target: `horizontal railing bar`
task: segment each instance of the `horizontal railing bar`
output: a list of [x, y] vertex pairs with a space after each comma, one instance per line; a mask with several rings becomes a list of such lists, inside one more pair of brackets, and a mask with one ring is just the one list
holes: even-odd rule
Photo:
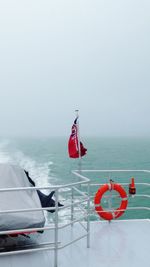
[[[101, 186], [105, 184], [110, 183], [108, 182], [104, 183], [97, 183], [93, 184], [95, 183], [90, 183], [90, 186]], [[135, 181], [135, 186], [138, 185], [150, 186], [150, 183], [136, 183]], [[120, 185], [129, 186], [129, 183], [121, 183], [119, 182]]]
[[[133, 195], [133, 197], [145, 197], [150, 198], [150, 195], [140, 194], [135, 194], [137, 195]], [[132, 198], [132, 195], [131, 196]]]
[[33, 228], [18, 229], [13, 230], [9, 230], [5, 231], [6, 230], [2, 231], [1, 229], [0, 234], [1, 235], [7, 235], [14, 234], [18, 233], [16, 234], [27, 233], [36, 232], [40, 231], [49, 230], [54, 230], [55, 228], [56, 227], [46, 226], [45, 227]]
[[[115, 209], [117, 210], [113, 209], [110, 209], [99, 211], [99, 213], [104, 213], [117, 211], [117, 212], [129, 210], [137, 210], [135, 209], [139, 210], [143, 209], [144, 210], [150, 210], [150, 207], [129, 207], [125, 209]], [[99, 205], [95, 205], [95, 207], [99, 207]], [[90, 209], [94, 211], [95, 211], [94, 207], [93, 209]]]
[[[24, 244], [22, 245], [19, 244], [17, 248], [17, 246], [15, 246], [16, 252], [18, 247], [18, 250], [29, 248], [34, 248], [32, 249], [37, 248], [41, 246], [45, 247], [43, 246], [50, 246], [48, 245], [54, 246], [55, 244], [54, 240], [53, 242], [40, 242], [39, 244], [37, 243]], [[6, 246], [7, 251], [10, 247], [12, 250], [12, 248], [11, 244], [10, 246]], [[62, 243], [59, 241], [56, 243], [60, 245]], [[5, 249], [3, 246], [2, 248], [5, 250]], [[0, 251], [1, 254], [1, 250]], [[0, 248], [1, 249], [1, 246]]]
[[128, 207], [127, 210], [137, 210], [135, 209], [139, 210], [143, 209], [144, 210], [150, 210], [150, 207]]
[[50, 250], [54, 250], [55, 248], [56, 247], [46, 246], [45, 247], [37, 248], [29, 249], [25, 249], [13, 251], [0, 252], [0, 256], [4, 256], [9, 255], [7, 256], [12, 255], [23, 254], [27, 253], [36, 252]]
[[[25, 209], [11, 210], [0, 211], [0, 214], [14, 213], [29, 212], [38, 211], [47, 210], [52, 211], [50, 210], [55, 210], [55, 207], [44, 208], [40, 207], [42, 208], [38, 208], [32, 209], [33, 208], [29, 209]], [[59, 210], [63, 208], [59, 207]]]
[[[140, 194], [137, 194], [133, 195], [127, 195], [128, 199], [129, 198], [135, 197], [133, 198], [138, 197], [145, 197], [149, 198], [150, 196], [150, 195]], [[103, 198], [105, 199], [110, 198], [121, 198], [121, 196], [119, 195], [114, 194], [112, 195], [108, 196], [110, 195], [105, 196], [104, 194]], [[95, 195], [91, 195], [93, 196], [90, 196], [90, 199], [94, 199]]]
[[49, 189], [54, 190], [58, 189], [57, 190], [69, 187], [72, 187], [76, 185], [86, 184], [88, 182], [86, 181], [79, 181], [81, 182], [77, 182], [64, 185], [53, 186], [39, 187], [25, 187], [9, 188], [0, 188], [0, 192], [18, 191], [36, 190], [45, 190]]
[[135, 186], [138, 185], [150, 186], [150, 183], [136, 183], [135, 181]]
[[[80, 170], [80, 172], [145, 172], [149, 173], [150, 171], [150, 170], [146, 170], [138, 169], [139, 170], [133, 169], [109, 169], [111, 170], [107, 169], [104, 169], [100, 170]], [[76, 170], [72, 172], [76, 173], [79, 172], [77, 171], [79, 170]]]

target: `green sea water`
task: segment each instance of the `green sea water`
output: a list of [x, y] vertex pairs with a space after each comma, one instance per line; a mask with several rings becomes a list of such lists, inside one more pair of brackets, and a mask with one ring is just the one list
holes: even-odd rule
[[[60, 138], [30, 138], [0, 139], [0, 162], [8, 162], [17, 164], [29, 171], [30, 175], [37, 185], [41, 186], [46, 185], [66, 184], [77, 180], [78, 179], [72, 175], [71, 171], [79, 168], [79, 159], [70, 159], [68, 156], [68, 152], [67, 148], [68, 138], [64, 137]], [[84, 138], [84, 145], [87, 149], [87, 155], [81, 159], [81, 168], [86, 170], [90, 169], [92, 170], [105, 169], [133, 169], [137, 170], [141, 169], [146, 170], [150, 170], [150, 138], [105, 138], [92, 137], [88, 138]], [[129, 183], [132, 176], [134, 176], [136, 183], [141, 182], [150, 183], [150, 174], [146, 173], [140, 173], [136, 172], [132, 173], [107, 173], [109, 172], [102, 173], [97, 172], [93, 173], [85, 173], [90, 178], [92, 183], [104, 183], [108, 182], [110, 178], [117, 182], [125, 182]], [[150, 211], [142, 210], [136, 210], [134, 211], [129, 211], [124, 214], [122, 218], [150, 218]], [[150, 207], [150, 202], [148, 198], [135, 197], [137, 198], [129, 198], [129, 206], [146, 206]], [[141, 186], [137, 186], [137, 194], [150, 194], [150, 187]], [[92, 195], [94, 195], [98, 189], [98, 187], [92, 187]], [[95, 219], [94, 215], [92, 218]]]

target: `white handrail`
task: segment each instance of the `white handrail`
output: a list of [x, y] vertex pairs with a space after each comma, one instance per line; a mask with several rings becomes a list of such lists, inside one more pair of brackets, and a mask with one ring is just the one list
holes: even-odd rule
[[[85, 184], [88, 184], [89, 180], [90, 179], [84, 178], [80, 178], [80, 181], [75, 182], [66, 184], [64, 185], [52, 186], [38, 187], [34, 187], [6, 188], [2, 188], [0, 189], [0, 193], [5, 192], [9, 192], [11, 195], [11, 192], [16, 191], [37, 190], [44, 189], [55, 190], [55, 203], [56, 203], [54, 208], [50, 208], [44, 207], [46, 208], [23, 209], [3, 210], [0, 211], [0, 214], [11, 213], [15, 213], [39, 211], [46, 210], [50, 211], [55, 209], [55, 217], [54, 224], [53, 226], [49, 225], [44, 227], [33, 228], [23, 229], [19, 229], [3, 231], [0, 231], [0, 235], [6, 235], [21, 234], [24, 232], [43, 231], [48, 230], [52, 230], [55, 232], [54, 239], [53, 247], [49, 247], [51, 246], [37, 248], [37, 247], [33, 248], [29, 248], [23, 249], [16, 251], [2, 252], [1, 251], [0, 256], [4, 255], [8, 255], [24, 253], [36, 251], [50, 250], [54, 250], [54, 266], [57, 267], [58, 261], [58, 250], [71, 244], [84, 237], [87, 237], [87, 243], [88, 245], [89, 235], [88, 230], [84, 229], [86, 233], [78, 238], [69, 242], [63, 246], [62, 244], [61, 248], [58, 241], [58, 234], [59, 230], [84, 220], [89, 216], [89, 214], [82, 216], [81, 217], [77, 219], [73, 217], [71, 218], [71, 222], [63, 224], [60, 225], [58, 220], [59, 216], [58, 212], [63, 209], [68, 208], [72, 209], [75, 206], [87, 202], [87, 208], [89, 204], [89, 195], [85, 194], [76, 188], [77, 186]], [[76, 201], [73, 199], [69, 205], [65, 205], [64, 207], [58, 207], [59, 195], [64, 188], [68, 188], [70, 190], [76, 190], [82, 197], [83, 198]], [[89, 227], [86, 228], [89, 229]]]
[[[35, 187], [6, 188], [0, 189], [0, 193], [3, 192], [22, 191], [27, 190], [37, 190], [44, 189], [55, 190], [55, 200], [56, 204], [55, 208], [42, 208], [28, 209], [8, 210], [0, 211], [0, 214], [8, 213], [23, 212], [28, 212], [46, 210], [55, 210], [55, 214], [54, 223], [47, 226], [41, 228], [19, 229], [14, 230], [0, 231], [0, 235], [6, 235], [25, 232], [37, 231], [54, 230], [54, 247], [49, 247], [51, 246], [37, 248], [29, 249], [18, 251], [4, 252], [0, 253], [0, 255], [10, 255], [14, 254], [25, 253], [34, 251], [49, 250], [53, 249], [55, 254], [54, 259], [54, 266], [57, 267], [58, 263], [58, 250], [70, 245], [85, 237], [87, 238], [87, 247], [91, 246], [90, 245], [90, 220], [91, 210], [90, 203], [91, 201], [90, 190], [91, 187], [103, 185], [98, 183], [91, 183], [89, 178], [85, 176], [85, 173], [104, 172], [109, 172], [107, 173], [115, 172], [119, 173], [120, 172], [139, 172], [150, 173], [150, 170], [79, 170], [81, 171], [75, 170], [71, 172], [81, 180], [79, 181], [62, 185], [53, 186]], [[59, 239], [59, 230], [69, 226], [73, 226], [76, 223], [80, 223], [83, 229], [86, 233], [75, 239], [65, 244], [60, 245], [58, 241]], [[62, 207], [58, 207], [58, 203], [60, 194], [63, 193], [63, 188], [68, 188], [71, 192], [71, 196], [70, 203]], [[70, 209], [70, 221], [63, 224], [58, 222], [60, 217], [59, 212], [65, 209]], [[142, 207], [128, 207], [127, 210], [145, 210], [150, 211], [150, 207], [140, 206]], [[76, 213], [76, 209], [73, 208], [78, 205], [84, 213], [85, 210], [85, 214], [81, 213], [78, 219], [75, 217]], [[136, 183], [137, 186], [147, 186], [149, 189], [150, 183]], [[149, 198], [150, 196], [147, 194], [139, 194], [135, 197], [145, 197]], [[86, 220], [87, 225], [85, 226], [81, 223]], [[126, 183], [120, 183], [126, 186], [129, 185]], [[82, 191], [83, 187], [86, 192]], [[76, 196], [78, 194], [80, 198]], [[94, 216], [97, 216], [96, 212]], [[82, 204], [82, 207], [79, 206]]]
[[[145, 172], [149, 173], [150, 171], [150, 170], [145, 170], [139, 169], [135, 170], [137, 169], [129, 169], [131, 170], [125, 169], [103, 169], [99, 170], [81, 170], [81, 172], [88, 172], [86, 173], [91, 172], [135, 172], [133, 173], [138, 172]], [[76, 170], [72, 172], [77, 172], [78, 174], [78, 170]]]

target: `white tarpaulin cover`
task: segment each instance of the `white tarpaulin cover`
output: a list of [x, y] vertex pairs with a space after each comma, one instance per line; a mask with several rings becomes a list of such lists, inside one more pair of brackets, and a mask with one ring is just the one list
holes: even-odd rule
[[[41, 204], [36, 190], [25, 190], [21, 191], [0, 192], [0, 211], [23, 209], [28, 209], [41, 208]], [[10, 230], [23, 229], [35, 227], [44, 227], [45, 219], [43, 211], [33, 211], [31, 212], [24, 212], [0, 214], [0, 230]], [[0, 189], [5, 188], [32, 187], [23, 169], [18, 166], [7, 164], [0, 164]]]

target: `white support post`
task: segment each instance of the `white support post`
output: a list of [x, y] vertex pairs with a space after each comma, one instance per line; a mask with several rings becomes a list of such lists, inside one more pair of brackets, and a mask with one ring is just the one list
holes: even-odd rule
[[87, 204], [87, 248], [90, 248], [90, 183], [88, 183], [87, 190], [88, 199]]
[[56, 189], [55, 192], [55, 243], [54, 258], [54, 267], [58, 267], [58, 189]]
[[76, 118], [78, 118], [77, 123], [77, 131], [78, 143], [79, 157], [80, 162], [79, 160], [80, 163], [81, 160], [81, 155], [80, 142], [80, 135], [79, 122], [79, 112], [78, 114], [79, 110], [75, 110], [76, 114]]
[[71, 191], [71, 223], [72, 221], [71, 226], [73, 226], [74, 214], [74, 189], [72, 186]]

